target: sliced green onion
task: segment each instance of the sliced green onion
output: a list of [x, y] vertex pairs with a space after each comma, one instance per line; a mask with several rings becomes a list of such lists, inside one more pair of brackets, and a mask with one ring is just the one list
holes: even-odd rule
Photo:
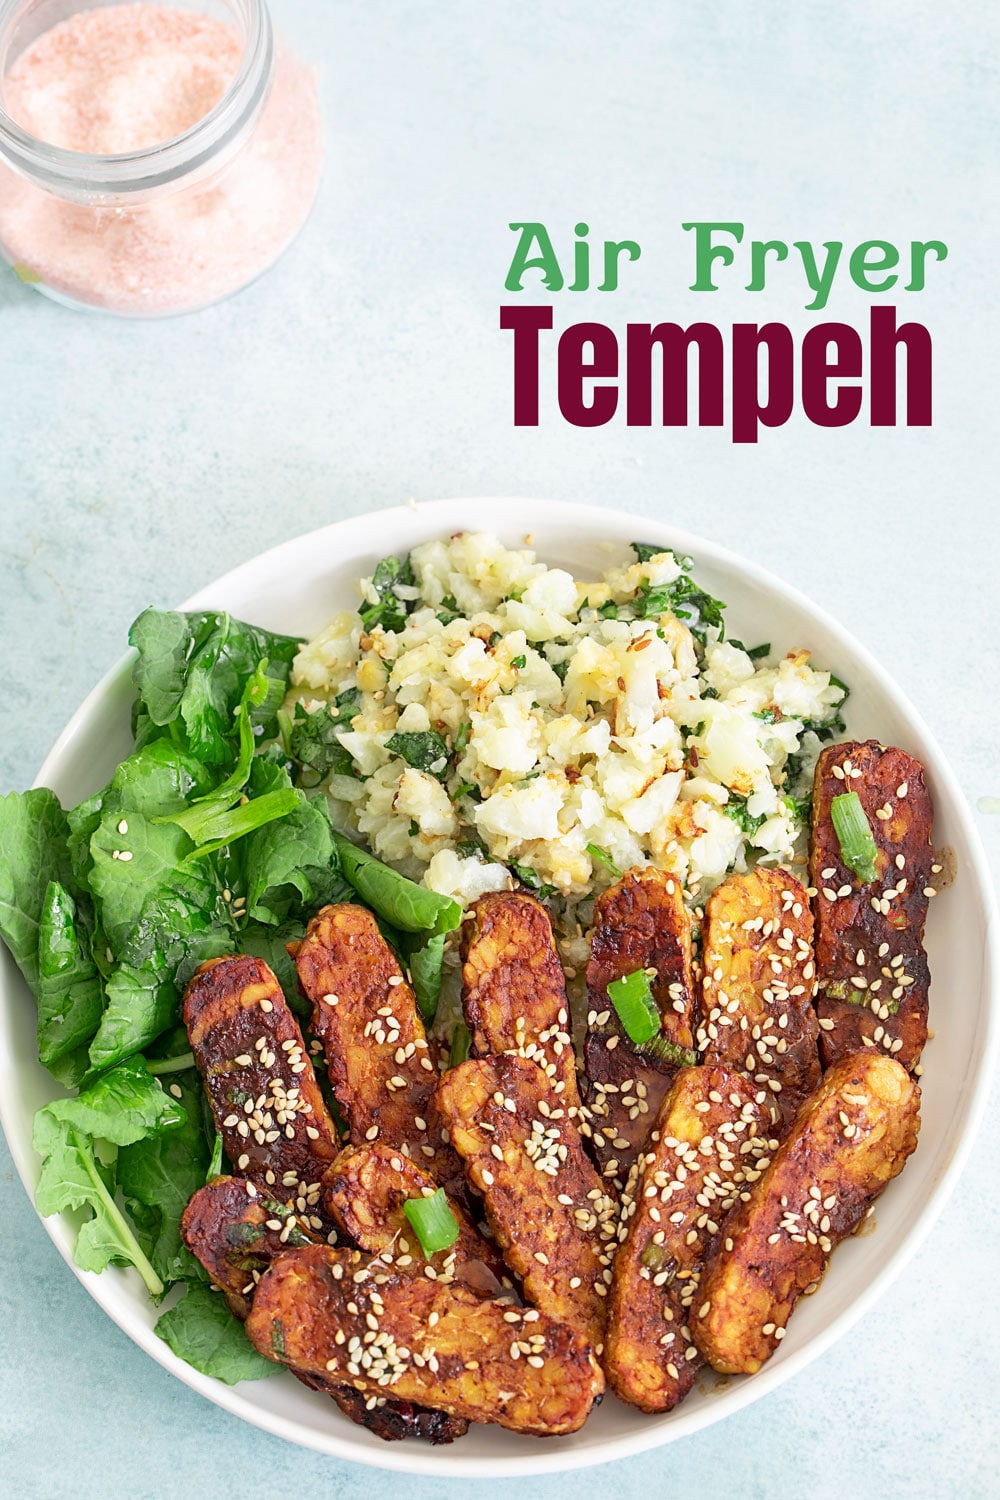
[[852, 791], [832, 797], [831, 817], [844, 863], [863, 883], [871, 883], [877, 876], [877, 848], [870, 825], [857, 793]]
[[621, 877], [622, 872], [606, 851], [592, 843], [587, 843], [586, 848], [593, 862], [600, 864], [605, 868], [617, 879]]
[[453, 1245], [459, 1237], [459, 1225], [449, 1206], [443, 1189], [439, 1188], [432, 1196], [407, 1200], [403, 1206], [403, 1211], [416, 1234], [426, 1257]]
[[641, 1051], [643, 1055], [683, 1067], [696, 1066], [699, 1060], [697, 1052], [679, 1045], [663, 1035], [658, 1035], [642, 1046]]
[[647, 1042], [660, 1032], [660, 1013], [652, 994], [649, 978], [641, 968], [610, 983], [607, 993], [630, 1040], [638, 1045]]
[[449, 1067], [453, 1068], [466, 1061], [469, 1055], [471, 1043], [471, 1030], [464, 1022], [460, 1021], [456, 1023], [452, 1034], [449, 1061]]

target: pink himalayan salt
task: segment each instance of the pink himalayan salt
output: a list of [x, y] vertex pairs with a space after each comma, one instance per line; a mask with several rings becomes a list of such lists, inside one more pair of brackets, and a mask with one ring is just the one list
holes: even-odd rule
[[[279, 46], [272, 89], [247, 143], [214, 176], [192, 185], [182, 180], [137, 206], [79, 206], [52, 196], [0, 164], [0, 244], [11, 263], [26, 266], [45, 286], [74, 301], [128, 315], [173, 313], [205, 306], [243, 287], [276, 260], [304, 223], [315, 196], [323, 157], [315, 73]], [[125, 153], [164, 143], [196, 124], [219, 102], [238, 70], [243, 44], [237, 28], [200, 13], [132, 2], [76, 14], [36, 38], [3, 80], [3, 102], [11, 117], [40, 140], [72, 150], [97, 154]]]

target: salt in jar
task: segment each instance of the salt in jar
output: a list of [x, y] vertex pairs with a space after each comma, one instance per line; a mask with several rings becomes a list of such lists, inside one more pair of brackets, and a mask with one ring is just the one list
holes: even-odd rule
[[265, 0], [223, 0], [163, 5], [143, 3], [72, 5], [63, 0], [0, 0], [0, 252], [21, 278], [61, 302], [132, 317], [169, 315], [205, 307], [250, 283], [282, 254], [305, 222], [316, 194], [322, 163], [322, 140], [315, 74], [275, 40]]

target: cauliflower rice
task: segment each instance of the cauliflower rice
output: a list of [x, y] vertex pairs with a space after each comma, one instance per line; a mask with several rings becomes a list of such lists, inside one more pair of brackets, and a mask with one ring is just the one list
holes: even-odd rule
[[[539, 561], [530, 548], [510, 549], [489, 533], [468, 532], [415, 547], [407, 564], [391, 558], [360, 584], [360, 612], [342, 611], [297, 655], [293, 670], [294, 695], [306, 711], [340, 718], [334, 737], [348, 758], [322, 782], [336, 825], [413, 879], [467, 904], [486, 891], [509, 888], [517, 880], [551, 898], [566, 963], [585, 963], [584, 931], [592, 896], [630, 866], [651, 864], [678, 874], [694, 906], [729, 872], [757, 862], [803, 864], [804, 803], [821, 739], [831, 736], [847, 689], [799, 648], [782, 655], [723, 638], [721, 607], [691, 582], [689, 560], [643, 546], [595, 583]], [[346, 697], [350, 718], [334, 703]]]

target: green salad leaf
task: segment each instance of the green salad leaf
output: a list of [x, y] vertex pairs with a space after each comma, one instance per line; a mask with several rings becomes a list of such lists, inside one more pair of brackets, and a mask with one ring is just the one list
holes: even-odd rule
[[204, 1125], [201, 1080], [194, 1069], [178, 1074], [171, 1074], [169, 1088], [178, 1090], [185, 1119], [175, 1128], [137, 1140], [118, 1151], [117, 1176], [138, 1239], [153, 1268], [165, 1285], [198, 1273], [197, 1264], [184, 1245], [180, 1233], [180, 1218], [191, 1196], [205, 1183], [212, 1151]]
[[447, 933], [438, 933], [431, 936], [425, 943], [415, 946], [405, 945], [412, 984], [419, 1011], [425, 1021], [430, 1022], [436, 1014], [442, 984], [444, 955], [447, 938]]
[[[38, 943], [38, 1047], [40, 1060], [49, 1068], [86, 1046], [100, 1023], [103, 1006], [103, 994], [101, 978], [93, 959], [87, 938], [78, 920], [76, 901], [64, 886], [53, 880], [47, 886], [39, 920]], [[87, 1066], [83, 1061], [80, 1076]], [[65, 1082], [66, 1069], [60, 1074]]]
[[189, 1284], [181, 1300], [158, 1319], [154, 1330], [177, 1356], [201, 1372], [231, 1385], [247, 1380], [261, 1379], [275, 1373], [279, 1366], [259, 1355], [248, 1340], [242, 1326], [232, 1315], [222, 1295], [199, 1283]]
[[346, 880], [377, 914], [403, 932], [445, 933], [460, 926], [462, 906], [452, 898], [440, 895], [406, 878], [334, 831], [332, 835], [341, 871]]
[[298, 639], [270, 632], [237, 620], [223, 612], [184, 613], [146, 609], [133, 624], [128, 638], [139, 654], [132, 673], [138, 697], [135, 716], [136, 737], [141, 745], [165, 730], [208, 767], [222, 765], [233, 758], [240, 731], [233, 721], [247, 683], [262, 662], [266, 662], [266, 692], [253, 708], [252, 723], [266, 740], [277, 733], [277, 713], [287, 688], [291, 664], [301, 643]]
[[0, 848], [4, 852], [0, 864], [0, 931], [34, 995], [38, 990], [38, 949], [39, 925], [49, 882], [55, 881], [68, 888], [73, 882], [67, 843], [68, 827], [66, 817], [54, 792], [47, 789], [35, 789], [22, 793], [13, 792], [0, 798]]
[[44, 1217], [66, 1209], [88, 1208], [92, 1214], [79, 1231], [74, 1259], [83, 1270], [101, 1271], [110, 1263], [133, 1265], [139, 1272], [152, 1296], [162, 1295], [164, 1284], [142, 1248], [135, 1233], [115, 1201], [115, 1175], [95, 1149], [95, 1140], [119, 1147], [177, 1128], [185, 1122], [185, 1112], [140, 1063], [127, 1062], [108, 1072], [74, 1098], [57, 1100], [38, 1111], [34, 1120], [33, 1145], [43, 1162], [35, 1196], [37, 1209]]

